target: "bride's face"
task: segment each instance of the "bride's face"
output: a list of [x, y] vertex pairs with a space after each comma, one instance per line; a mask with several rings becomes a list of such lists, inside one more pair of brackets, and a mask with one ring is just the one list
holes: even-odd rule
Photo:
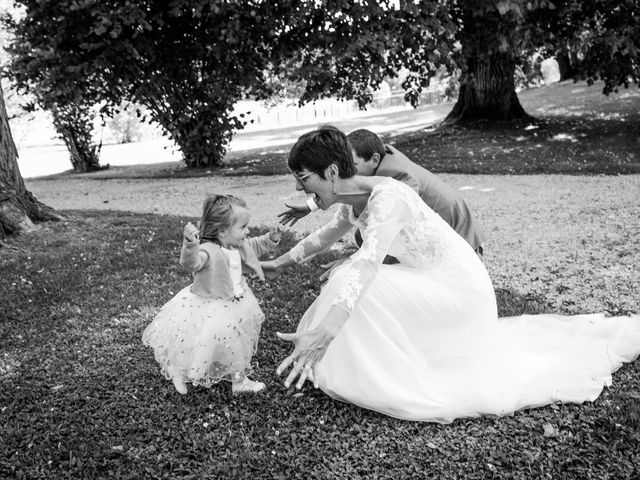
[[[320, 208], [324, 210], [331, 206], [335, 200], [335, 195], [332, 193], [333, 189], [333, 185], [330, 179], [329, 174], [325, 173], [326, 179], [324, 179], [319, 175], [304, 168], [304, 169], [294, 173], [297, 182], [295, 190], [302, 191], [309, 195], [313, 195], [316, 205]], [[331, 167], [327, 168], [328, 173]]]

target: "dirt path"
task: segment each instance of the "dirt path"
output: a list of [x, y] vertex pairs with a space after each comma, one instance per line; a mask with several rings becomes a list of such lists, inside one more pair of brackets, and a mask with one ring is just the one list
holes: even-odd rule
[[[285, 202], [304, 198], [295, 189], [294, 180], [288, 175], [276, 176], [216, 177], [177, 179], [115, 179], [103, 180], [85, 176], [60, 177], [55, 179], [26, 180], [27, 187], [41, 201], [57, 209], [90, 209], [128, 211], [186, 216], [197, 216], [202, 201], [207, 193], [234, 193], [247, 201], [252, 212], [254, 225], [271, 225], [276, 219], [276, 215], [283, 210]], [[561, 175], [505, 176], [441, 174], [441, 179], [459, 190], [485, 224], [489, 238], [493, 235], [493, 227], [499, 223], [504, 229], [506, 215], [515, 228], [528, 228], [532, 222], [543, 230], [558, 222], [574, 223], [579, 220], [572, 216], [584, 209], [605, 208], [612, 211], [628, 209], [640, 215], [640, 175], [618, 176], [565, 176]], [[311, 231], [324, 223], [329, 215], [326, 211], [317, 213], [299, 222], [295, 229], [301, 231]]]
[[[551, 308], [567, 312], [597, 312], [609, 305], [612, 311], [637, 311], [640, 287], [640, 192], [640, 175], [616, 176], [579, 176], [545, 175], [525, 176], [441, 175], [442, 179], [461, 191], [483, 224], [487, 237], [484, 261], [496, 287], [516, 291], [520, 295], [555, 299]], [[174, 179], [94, 179], [78, 176], [26, 181], [27, 186], [38, 199], [59, 210], [82, 209], [129, 211], [196, 217], [206, 192], [228, 192], [243, 197], [251, 208], [254, 226], [274, 224], [286, 201], [301, 197], [294, 189], [294, 180], [288, 175], [265, 177], [221, 177]], [[330, 212], [317, 212], [296, 224], [294, 231], [302, 234], [318, 227], [328, 219]], [[606, 294], [613, 291], [617, 293], [614, 299]]]

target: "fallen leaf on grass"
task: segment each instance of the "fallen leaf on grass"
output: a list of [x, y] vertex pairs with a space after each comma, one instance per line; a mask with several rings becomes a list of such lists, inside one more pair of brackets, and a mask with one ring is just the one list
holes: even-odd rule
[[549, 423], [545, 423], [543, 426], [543, 430], [545, 438], [546, 437], [554, 437], [558, 435], [558, 430], [554, 426]]

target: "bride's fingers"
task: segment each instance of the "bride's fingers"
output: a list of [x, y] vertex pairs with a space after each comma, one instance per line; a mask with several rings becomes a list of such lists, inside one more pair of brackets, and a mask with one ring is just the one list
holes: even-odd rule
[[308, 380], [312, 381], [311, 380], [313, 373], [312, 375], [312, 370], [309, 366], [305, 366], [301, 369], [296, 386], [297, 389], [301, 389], [303, 386], [305, 381]]
[[303, 362], [299, 362], [290, 372], [285, 381], [284, 384], [286, 388], [289, 388], [292, 383], [294, 382], [295, 378], [302, 375], [304, 371], [304, 369]]
[[311, 367], [307, 373], [308, 373], [307, 377], [316, 389], [319, 387], [319, 382], [317, 372], [317, 368], [319, 363], [323, 356], [316, 352], [314, 352], [307, 358], [306, 364]]
[[315, 378], [314, 365], [311, 358], [307, 358], [304, 362], [300, 362], [301, 367], [298, 379], [296, 386], [297, 389], [301, 389], [306, 381], [313, 382], [315, 386], [314, 376]]
[[293, 362], [297, 359], [296, 358], [293, 354], [285, 358], [276, 369], [276, 373], [277, 375], [281, 375], [291, 364], [294, 364], [294, 368], [295, 370], [298, 365], [299, 364]]

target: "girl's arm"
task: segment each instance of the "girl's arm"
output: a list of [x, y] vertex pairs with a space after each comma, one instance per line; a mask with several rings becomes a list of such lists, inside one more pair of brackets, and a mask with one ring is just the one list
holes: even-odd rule
[[199, 233], [198, 228], [189, 222], [185, 226], [183, 234], [184, 238], [180, 258], [180, 265], [188, 271], [193, 273], [199, 271], [207, 263], [208, 255], [205, 250], [200, 249]]

